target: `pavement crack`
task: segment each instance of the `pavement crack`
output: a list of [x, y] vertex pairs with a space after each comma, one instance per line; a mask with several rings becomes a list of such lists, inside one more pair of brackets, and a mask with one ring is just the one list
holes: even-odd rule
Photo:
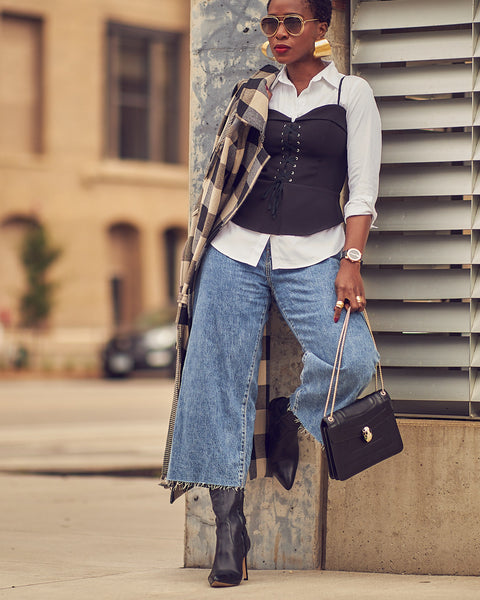
[[[83, 576], [69, 578], [57, 579], [33, 583], [16, 585], [4, 586], [6, 587], [0, 587], [0, 591], [15, 589], [19, 589], [23, 588], [34, 587], [56, 584], [68, 582], [72, 582], [86, 580], [92, 580], [121, 575], [124, 575], [128, 572], [124, 571], [115, 572], [107, 573], [99, 575]], [[140, 571], [146, 573], [149, 571]]]

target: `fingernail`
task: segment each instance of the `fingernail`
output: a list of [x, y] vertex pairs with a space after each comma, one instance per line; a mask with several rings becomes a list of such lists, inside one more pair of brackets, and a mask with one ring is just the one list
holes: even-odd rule
[[334, 317], [334, 322], [337, 323], [339, 319], [339, 317], [337, 316]]

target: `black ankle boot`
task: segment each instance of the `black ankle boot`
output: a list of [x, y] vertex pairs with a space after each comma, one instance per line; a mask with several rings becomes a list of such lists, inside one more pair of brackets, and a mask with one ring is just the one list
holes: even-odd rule
[[246, 556], [250, 548], [250, 541], [246, 529], [246, 521], [243, 511], [244, 491], [231, 488], [225, 489], [210, 489], [210, 494], [212, 505], [216, 518], [216, 548], [213, 566], [208, 578], [211, 587], [225, 587], [239, 585], [242, 579], [248, 580]]
[[280, 397], [271, 401], [268, 408], [267, 425], [267, 465], [272, 475], [274, 475], [285, 489], [290, 490], [294, 483], [299, 457], [298, 432], [298, 425], [292, 412], [288, 410], [289, 404], [289, 399], [284, 397]]

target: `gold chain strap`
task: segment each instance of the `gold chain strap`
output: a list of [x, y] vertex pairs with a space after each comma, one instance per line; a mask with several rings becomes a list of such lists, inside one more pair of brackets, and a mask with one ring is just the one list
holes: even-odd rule
[[[327, 414], [331, 396], [332, 396], [329, 419], [333, 418], [334, 409], [338, 385], [342, 358], [348, 325], [350, 318], [351, 308], [348, 307], [340, 335], [335, 358], [331, 379], [324, 411], [324, 418]], [[379, 374], [381, 385], [381, 393], [385, 393], [384, 383], [382, 370], [380, 362], [376, 365], [375, 372], [375, 387], [378, 391], [378, 374]], [[363, 315], [372, 338], [375, 349], [378, 351], [366, 310], [364, 310]]]

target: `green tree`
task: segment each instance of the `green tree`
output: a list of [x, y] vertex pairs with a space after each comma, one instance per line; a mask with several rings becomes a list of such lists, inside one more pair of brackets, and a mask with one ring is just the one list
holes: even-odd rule
[[22, 325], [28, 327], [39, 327], [43, 325], [50, 315], [53, 305], [53, 296], [57, 283], [48, 281], [47, 274], [49, 269], [61, 254], [61, 249], [52, 245], [46, 230], [43, 226], [37, 226], [30, 229], [26, 234], [22, 243], [20, 257], [26, 273], [27, 288], [20, 301], [20, 309]]

